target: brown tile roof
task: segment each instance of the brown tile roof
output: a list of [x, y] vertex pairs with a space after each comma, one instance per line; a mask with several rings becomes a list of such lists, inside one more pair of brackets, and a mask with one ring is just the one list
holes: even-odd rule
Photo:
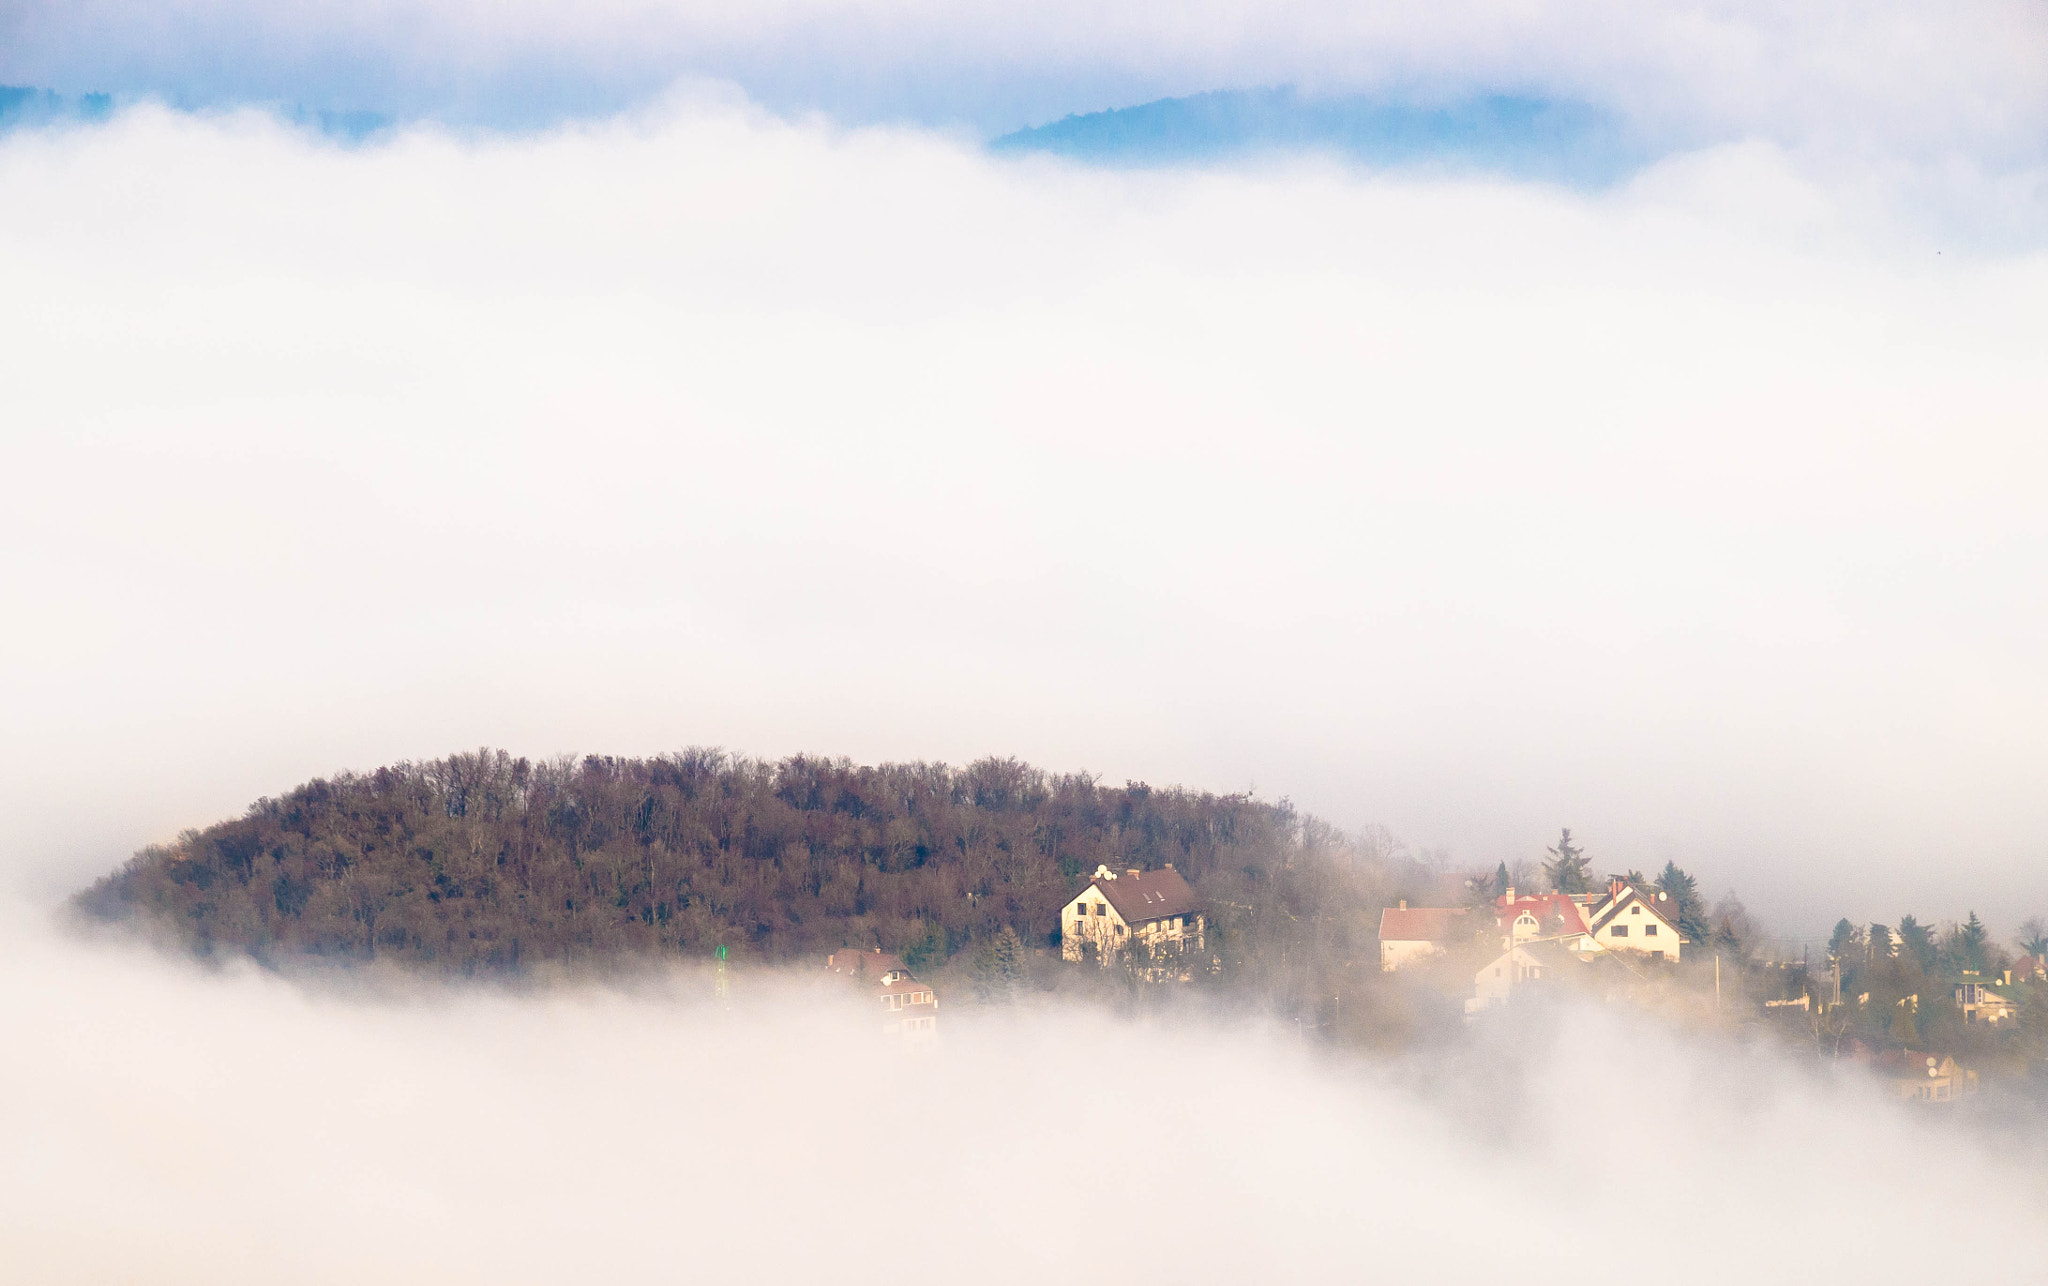
[[863, 951], [849, 948], [830, 954], [826, 962], [829, 973], [874, 981], [890, 971], [907, 971], [901, 960], [894, 955], [875, 949]]
[[1091, 887], [1098, 888], [1125, 922], [1132, 925], [1165, 917], [1188, 916], [1198, 913], [1200, 904], [1193, 890], [1179, 873], [1170, 868], [1157, 870], [1125, 873], [1113, 879], [1098, 877], [1091, 881]]
[[1685, 941], [1677, 925], [1677, 904], [1658, 891], [1633, 886], [1624, 881], [1616, 880], [1611, 883], [1609, 896], [1597, 905], [1587, 921], [1595, 931], [1606, 926], [1626, 903], [1622, 901], [1623, 895], [1633, 890], [1635, 900]]
[[1382, 913], [1379, 934], [1380, 941], [1418, 941], [1439, 942], [1452, 941], [1470, 933], [1466, 910], [1458, 908], [1385, 908]]

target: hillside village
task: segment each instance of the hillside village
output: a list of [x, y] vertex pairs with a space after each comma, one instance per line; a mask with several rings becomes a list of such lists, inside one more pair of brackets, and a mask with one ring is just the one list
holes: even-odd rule
[[[1463, 1024], [1484, 1023], [1512, 1007], [1547, 1005], [1567, 995], [1638, 1007], [1684, 1022], [1758, 1029], [1825, 1060], [1863, 1066], [1902, 1100], [1948, 1104], [1978, 1092], [1986, 1077], [2040, 1077], [2048, 1006], [2048, 943], [2037, 925], [2016, 955], [1991, 944], [1974, 915], [1939, 938], [1906, 916], [1899, 927], [1839, 925], [1823, 959], [1789, 959], [1727, 922], [1707, 932], [1691, 877], [1673, 867], [1654, 882], [1635, 872], [1611, 876], [1596, 889], [1525, 891], [1496, 878], [1468, 880], [1468, 900], [1457, 906], [1412, 906], [1403, 898], [1379, 911], [1376, 941], [1380, 987], [1423, 997], [1455, 995]], [[1169, 988], [1212, 982], [1228, 970], [1223, 953], [1211, 951], [1207, 904], [1170, 863], [1154, 871], [1102, 864], [1060, 912], [1049, 946], [1029, 953], [1014, 933], [978, 958], [968, 976], [979, 1004], [1012, 999], [1025, 985], [1029, 954], [1055, 969], [1112, 974], [1134, 986]], [[895, 957], [873, 948], [828, 956], [827, 972], [855, 979], [881, 1011], [884, 1032], [914, 1040], [936, 1037], [937, 994]], [[1547, 881], [1583, 885], [1582, 858], [1565, 832]]]
[[536, 762], [488, 750], [312, 780], [235, 817], [148, 848], [77, 895], [72, 907], [89, 922], [122, 922], [199, 957], [335, 969], [367, 964], [453, 977], [615, 970], [716, 959], [720, 973], [838, 960], [837, 985], [860, 987], [891, 1030], [919, 1041], [937, 1036], [941, 1004], [997, 1005], [1048, 992], [1130, 1008], [1191, 1003], [1255, 1013], [1332, 1046], [1393, 1052], [1457, 1040], [1474, 1026], [1566, 994], [1654, 1011], [1680, 1023], [1756, 1031], [1825, 1058], [1899, 1070], [1902, 1095], [1966, 1094], [1972, 1084], [2048, 1082], [2048, 928], [2029, 920], [2008, 950], [1973, 913], [1958, 923], [1838, 924], [1829, 941], [1792, 948], [1771, 939], [1731, 894], [1710, 902], [1681, 868], [1601, 873], [1567, 830], [1542, 858], [1480, 874], [1405, 849], [1382, 830], [1347, 833], [1280, 802], [1043, 771], [1014, 760], [872, 766], [800, 756], [770, 762], [693, 749], [643, 760], [593, 756]]

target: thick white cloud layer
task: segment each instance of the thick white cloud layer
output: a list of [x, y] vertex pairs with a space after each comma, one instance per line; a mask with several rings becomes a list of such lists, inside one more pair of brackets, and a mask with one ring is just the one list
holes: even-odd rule
[[430, 993], [380, 1000], [300, 990], [253, 971], [207, 977], [143, 955], [66, 943], [9, 911], [0, 938], [0, 1018], [11, 1052], [0, 1068], [9, 1146], [0, 1150], [0, 1253], [12, 1279], [42, 1283], [555, 1283], [565, 1281], [1045, 1282], [1097, 1256], [1199, 1279], [1581, 1282], [1603, 1255], [1656, 1264], [1659, 1281], [1975, 1278], [2018, 1281], [2036, 1268], [2044, 1226], [2038, 1172], [1989, 1153], [1947, 1119], [1920, 1119], [1851, 1076], [1836, 1080], [1760, 1055], [1694, 1044], [1607, 1013], [1566, 1014], [1484, 1049], [1483, 1070], [1318, 1061], [1270, 1030], [1224, 1024], [1141, 1025], [1061, 1008], [949, 1020], [941, 1047], [909, 1060], [823, 999], [802, 1000], [742, 971], [731, 1013], [707, 1006], [701, 977], [628, 994], [574, 989], [523, 997]]
[[204, 121], [141, 110], [98, 130], [11, 135], [0, 146], [0, 268], [15, 302], [0, 319], [9, 502], [0, 510], [4, 807], [13, 874], [51, 895], [152, 841], [316, 774], [488, 742], [524, 753], [657, 751], [687, 744], [960, 761], [989, 752], [1161, 782], [1284, 793], [1345, 824], [1376, 821], [1476, 866], [1528, 856], [1568, 824], [1613, 868], [1679, 859], [1790, 931], [1822, 931], [1835, 917], [1984, 915], [2003, 928], [2048, 901], [2038, 766], [2048, 745], [2042, 596], [2047, 259], [1959, 255], [1871, 224], [1855, 191], [1812, 184], [1762, 144], [1693, 155], [1600, 200], [1505, 186], [1392, 181], [1317, 167], [1128, 176], [994, 160], [929, 135], [797, 127], [704, 101], [596, 128], [485, 142], [422, 131], [355, 151], [312, 143], [253, 116]]

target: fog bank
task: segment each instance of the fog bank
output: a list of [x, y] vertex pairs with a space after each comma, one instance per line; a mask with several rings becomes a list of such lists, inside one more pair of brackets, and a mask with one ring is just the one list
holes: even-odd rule
[[1042, 1281], [1094, 1252], [1228, 1281], [1416, 1275], [1434, 1280], [1582, 1281], [1590, 1252], [1635, 1229], [1675, 1282], [1953, 1273], [1964, 1226], [1971, 1272], [1991, 1278], [2030, 1270], [2045, 1233], [2039, 1176], [1978, 1152], [1965, 1135], [1759, 1055], [1717, 1054], [1616, 1014], [1577, 1013], [1550, 1038], [1502, 1043], [1484, 1106], [1439, 1073], [1320, 1058], [1255, 1023], [1132, 1024], [1086, 1009], [953, 1012], [938, 1050], [908, 1059], [828, 1000], [740, 972], [730, 1013], [712, 1007], [700, 975], [623, 990], [350, 992], [329, 986], [307, 991], [252, 969], [206, 973], [127, 946], [71, 942], [13, 906], [0, 936], [0, 1018], [11, 1051], [0, 1072], [11, 1144], [0, 1156], [0, 1251], [16, 1278], [41, 1282], [552, 1282], [626, 1275], [664, 1279]]
[[26, 304], [0, 317], [0, 415], [13, 469], [0, 597], [18, 628], [0, 637], [0, 787], [18, 879], [55, 898], [140, 847], [321, 774], [488, 743], [524, 754], [658, 752], [686, 745], [961, 762], [992, 753], [1123, 778], [1284, 795], [1346, 826], [1376, 822], [1475, 869], [1530, 857], [1570, 824], [1602, 870], [1681, 863], [1792, 933], [1857, 919], [1985, 915], [1999, 931], [2048, 902], [2036, 766], [2048, 750], [2042, 444], [2044, 259], [1956, 254], [1872, 221], [1855, 193], [1808, 182], [1769, 148], [1735, 148], [1665, 166], [1601, 199], [1504, 184], [1409, 181], [1315, 165], [1128, 175], [992, 159], [933, 135], [788, 125], [729, 102], [690, 100], [649, 117], [495, 143], [424, 130], [356, 150], [314, 142], [262, 118], [129, 113], [100, 129], [15, 133], [1, 143], [0, 267]]

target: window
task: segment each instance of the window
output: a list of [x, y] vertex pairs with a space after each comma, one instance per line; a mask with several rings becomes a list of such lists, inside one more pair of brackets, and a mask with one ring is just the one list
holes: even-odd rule
[[1610, 936], [1616, 938], [1620, 938], [1628, 936], [1628, 926], [1624, 925], [1615, 925], [1610, 927]]
[[1657, 936], [1659, 929], [1658, 925], [1652, 923], [1644, 925], [1644, 936]]
[[1640, 915], [1642, 912], [1642, 907], [1639, 905], [1635, 905], [1630, 908], [1630, 913], [1633, 915]]

